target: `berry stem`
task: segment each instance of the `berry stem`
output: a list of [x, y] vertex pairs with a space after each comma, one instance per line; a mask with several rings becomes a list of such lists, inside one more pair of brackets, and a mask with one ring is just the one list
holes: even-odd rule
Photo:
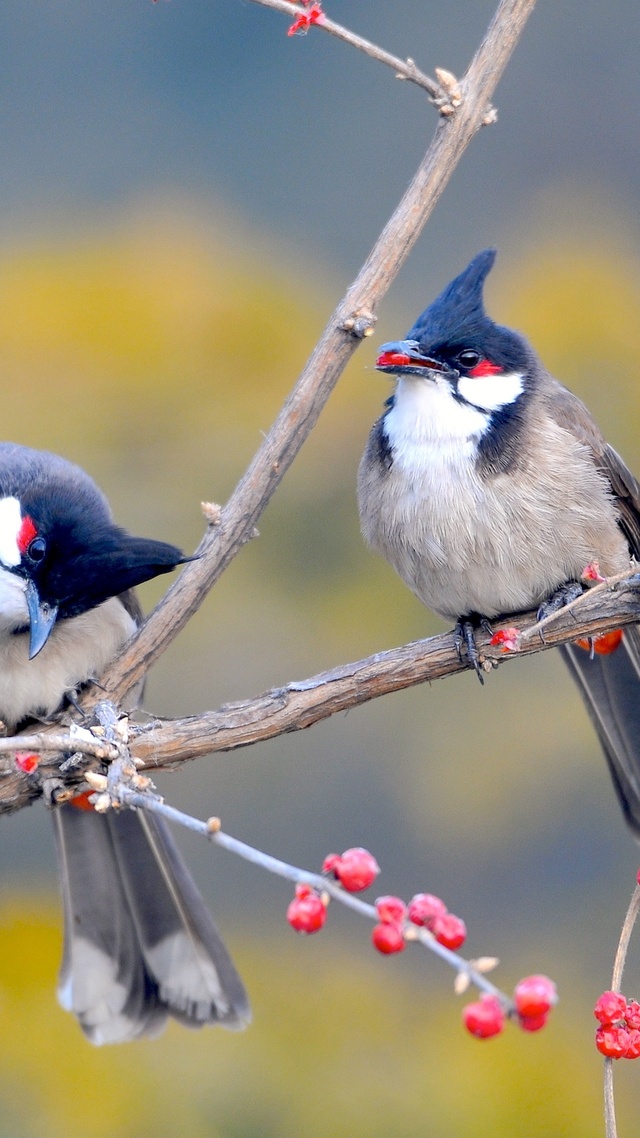
[[613, 1059], [609, 1058], [604, 1058], [604, 1112], [605, 1118], [606, 1138], [617, 1138], [617, 1129], [615, 1111], [615, 1104], [613, 1082]]
[[[399, 58], [325, 16], [320, 26], [330, 34], [340, 39], [374, 59], [392, 68], [399, 78], [413, 82], [427, 92], [431, 101], [437, 106], [450, 105], [447, 90], [438, 82], [421, 72], [412, 60]], [[304, 16], [307, 9], [288, 0], [253, 0], [253, 2], [283, 13], [289, 17]]]
[[[342, 904], [377, 924], [379, 920], [379, 915], [374, 905], [366, 903], [323, 875], [314, 873], [289, 864], [241, 841], [206, 822], [202, 821], [166, 804], [156, 795], [149, 792], [142, 793], [131, 790], [124, 782], [117, 787], [117, 803], [154, 812], [207, 838], [216, 844], [269, 872], [298, 884], [308, 884], [322, 893], [326, 893]], [[507, 1014], [513, 1010], [513, 1003], [508, 996], [494, 985], [468, 961], [452, 950], [437, 942], [431, 932], [405, 921], [402, 929], [407, 940], [418, 941], [427, 949], [438, 956], [458, 973], [466, 975], [476, 988], [499, 999]]]
[[[615, 992], [621, 992], [622, 978], [630, 940], [640, 909], [640, 885], [636, 885], [629, 904], [622, 927], [613, 967], [611, 990]], [[606, 1138], [617, 1138], [617, 1128], [615, 1112], [615, 1104], [613, 1080], [613, 1062], [612, 1058], [605, 1058], [604, 1063], [604, 1105]]]
[[611, 990], [617, 992], [621, 992], [622, 978], [631, 935], [640, 910], [640, 885], [636, 885], [625, 916], [614, 962]]

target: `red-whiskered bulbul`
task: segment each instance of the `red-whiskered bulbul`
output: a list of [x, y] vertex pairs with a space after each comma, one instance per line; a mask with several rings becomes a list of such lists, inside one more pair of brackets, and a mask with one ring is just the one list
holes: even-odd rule
[[[64, 950], [58, 993], [62, 1006], [76, 1015], [86, 1035], [95, 1044], [122, 1042], [160, 1031], [169, 1015], [192, 1027], [215, 1022], [237, 1029], [251, 1019], [245, 990], [208, 911], [163, 821], [144, 812], [111, 811], [103, 815], [78, 807], [87, 801], [80, 796], [77, 803], [53, 807], [61, 876], [64, 917]], [[0, 444], [0, 717], [11, 732], [30, 720], [48, 717], [60, 707], [67, 694], [98, 675], [133, 632], [143, 616], [132, 588], [187, 560], [174, 545], [129, 535], [114, 524], [106, 499], [85, 471], [55, 455], [12, 444]]]
[[[483, 283], [495, 260], [495, 250], [481, 252], [418, 318], [404, 340], [383, 344], [376, 362], [377, 369], [397, 376], [395, 392], [373, 428], [359, 470], [358, 495], [363, 537], [389, 562], [424, 604], [456, 624], [458, 642], [464, 641], [474, 663], [473, 627], [480, 621], [540, 606], [542, 612], [581, 591], [580, 580], [584, 569], [596, 560], [605, 576], [626, 571], [640, 558], [640, 486], [616, 452], [608, 445], [582, 402], [549, 374], [524, 337], [495, 323], [484, 313]], [[561, 649], [583, 697], [605, 753], [625, 817], [640, 838], [640, 629], [636, 624], [590, 652], [571, 644]]]

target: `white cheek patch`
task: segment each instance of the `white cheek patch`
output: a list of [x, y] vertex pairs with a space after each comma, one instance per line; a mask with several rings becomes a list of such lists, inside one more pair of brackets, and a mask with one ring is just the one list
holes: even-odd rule
[[22, 523], [21, 507], [19, 501], [14, 497], [0, 498], [0, 562], [7, 566], [14, 567], [21, 563], [21, 554], [18, 544], [18, 536]]
[[25, 594], [25, 581], [20, 577], [0, 567], [0, 635], [8, 631], [12, 631], [29, 625], [28, 609]]
[[478, 377], [474, 378], [470, 376], [461, 377], [458, 382], [458, 392], [469, 404], [489, 412], [498, 410], [513, 403], [523, 391], [523, 373], [506, 373]]

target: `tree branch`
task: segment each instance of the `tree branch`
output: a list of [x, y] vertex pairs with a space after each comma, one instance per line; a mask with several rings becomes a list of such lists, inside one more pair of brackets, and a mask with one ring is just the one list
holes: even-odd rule
[[[397, 57], [330, 19], [323, 12], [321, 20], [315, 25], [372, 58], [392, 68], [399, 78], [413, 82], [427, 92], [432, 102], [437, 106], [449, 105], [450, 95], [441, 85], [418, 69], [413, 60], [409, 59], [405, 60]], [[252, 0], [252, 2], [282, 13], [295, 20], [297, 16], [304, 15], [307, 10], [304, 6], [293, 3], [288, 0]]]
[[[337, 307], [290, 396], [227, 504], [222, 508], [218, 525], [210, 525], [197, 551], [198, 559], [188, 564], [145, 623], [100, 679], [106, 695], [119, 704], [170, 644], [204, 600], [205, 596], [253, 533], [259, 517], [314, 426], [328, 398], [362, 337], [371, 333], [375, 323], [374, 311], [408, 256], [466, 147], [483, 124], [486, 108], [536, 0], [502, 0], [461, 84], [462, 101], [454, 116], [441, 120], [432, 142], [403, 199], [383, 231], [355, 282]], [[84, 706], [92, 706], [98, 697], [90, 696]]]
[[[229, 751], [309, 727], [316, 722], [389, 693], [468, 670], [468, 662], [458, 657], [452, 633], [446, 633], [399, 647], [273, 689], [257, 697], [226, 704], [219, 709], [188, 717], [129, 724], [129, 746], [135, 763], [148, 768], [173, 767], [213, 752]], [[477, 633], [477, 643], [483, 666], [489, 672], [498, 665], [581, 638], [588, 638], [640, 620], [640, 577], [629, 575], [599, 584], [539, 626], [534, 612], [508, 617], [508, 624], [518, 624], [518, 650], [506, 652], [498, 645], [492, 645], [488, 632]], [[41, 794], [41, 778], [59, 774], [61, 760], [55, 752], [81, 752], [88, 756], [87, 762], [74, 764], [66, 781], [79, 784], [92, 756], [107, 757], [108, 740], [85, 741], [90, 733], [64, 735], [56, 724], [56, 734], [22, 735], [0, 741], [0, 752], [29, 749], [47, 754], [36, 775], [27, 775], [16, 769], [12, 756], [0, 761], [0, 814], [14, 812]]]
[[[178, 719], [158, 721], [134, 730], [131, 753], [146, 766], [169, 766], [213, 752], [232, 750], [305, 728], [321, 720], [397, 690], [432, 681], [469, 669], [468, 662], [458, 657], [451, 632], [410, 643], [266, 692], [257, 698], [230, 703], [215, 711]], [[489, 634], [478, 631], [477, 643], [481, 659], [489, 672], [500, 664], [580, 638], [587, 638], [640, 620], [640, 598], [637, 577], [616, 582], [605, 592], [590, 590], [569, 608], [560, 611], [547, 621], [544, 630], [538, 632], [535, 612], [508, 618], [521, 629], [520, 649], [506, 653], [498, 646], [491, 646]]]

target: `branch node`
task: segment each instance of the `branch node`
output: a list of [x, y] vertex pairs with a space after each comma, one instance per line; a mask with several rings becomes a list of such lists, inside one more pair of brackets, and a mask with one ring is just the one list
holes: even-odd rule
[[498, 121], [498, 111], [496, 107], [490, 106], [487, 110], [482, 120], [482, 126], [486, 126], [494, 124]]
[[437, 79], [447, 96], [447, 101], [454, 110], [461, 105], [463, 98], [462, 89], [460, 83], [454, 74], [443, 68], [435, 67], [435, 74]]
[[201, 504], [201, 510], [209, 526], [217, 526], [221, 524], [222, 511], [222, 507], [216, 503], [203, 501]]
[[47, 807], [50, 808], [56, 804], [62, 804], [68, 801], [73, 797], [75, 792], [69, 788], [65, 786], [61, 779], [54, 777], [47, 777], [42, 779], [42, 793]]
[[361, 339], [369, 337], [373, 334], [377, 322], [377, 318], [368, 308], [359, 308], [354, 311], [341, 322], [339, 327], [350, 334], [354, 339]]
[[454, 981], [454, 994], [460, 996], [466, 993], [470, 986], [471, 980], [469, 973], [465, 971], [461, 971], [456, 974]]
[[84, 772], [84, 779], [93, 791], [102, 792], [107, 790], [108, 780], [106, 776], [94, 771], [90, 770]]

